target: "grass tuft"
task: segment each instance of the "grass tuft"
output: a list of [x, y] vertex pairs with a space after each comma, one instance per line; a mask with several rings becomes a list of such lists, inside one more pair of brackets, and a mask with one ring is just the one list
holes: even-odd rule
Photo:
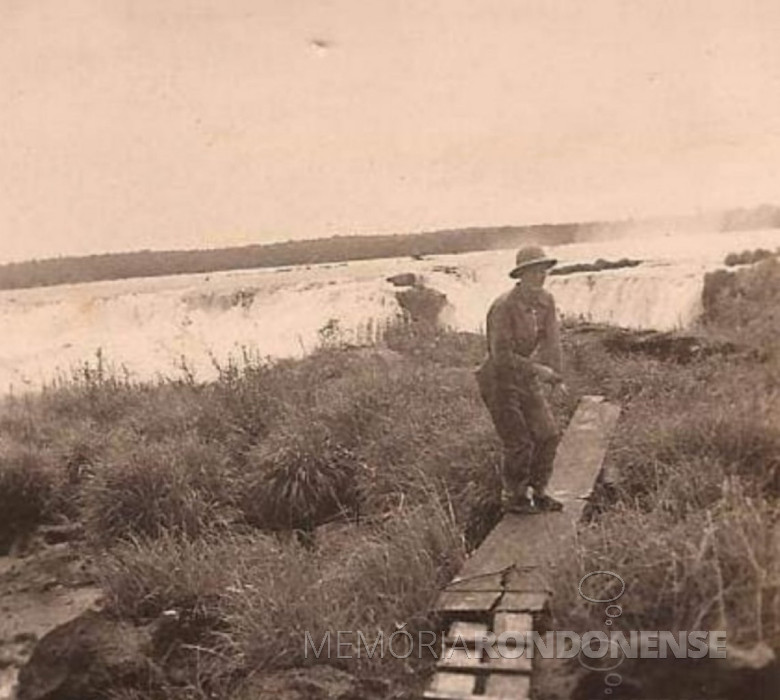
[[202, 442], [197, 436], [186, 435], [154, 443], [140, 443], [130, 450], [107, 455], [97, 472], [84, 487], [85, 515], [88, 531], [100, 542], [107, 543], [115, 539], [143, 536], [156, 537], [169, 533], [193, 538], [229, 520], [235, 496], [225, 456], [217, 445]]
[[4, 445], [0, 451], [0, 553], [7, 553], [16, 538], [28, 534], [53, 511], [52, 505], [58, 484], [58, 475], [54, 467], [51, 453], [38, 448], [15, 445]]

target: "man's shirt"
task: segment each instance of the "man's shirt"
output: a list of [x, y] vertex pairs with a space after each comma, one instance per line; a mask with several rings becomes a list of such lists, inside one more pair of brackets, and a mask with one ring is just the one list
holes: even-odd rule
[[489, 356], [496, 367], [503, 370], [512, 369], [522, 375], [531, 376], [533, 372], [531, 357], [535, 356], [538, 361], [557, 372], [561, 371], [561, 351], [558, 321], [554, 299], [550, 293], [544, 290], [528, 290], [519, 285], [497, 298], [490, 307], [487, 318], [487, 335]]

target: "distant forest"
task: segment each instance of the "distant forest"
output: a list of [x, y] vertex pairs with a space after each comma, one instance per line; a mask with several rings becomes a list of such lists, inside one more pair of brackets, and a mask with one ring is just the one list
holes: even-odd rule
[[423, 233], [373, 236], [335, 236], [327, 238], [204, 250], [168, 251], [143, 251], [36, 260], [0, 265], [0, 290], [128, 278], [212, 272], [225, 270], [317, 264], [391, 257], [415, 257], [517, 247], [527, 243], [555, 245], [626, 235], [634, 231], [666, 230], [670, 233], [695, 227], [701, 229], [705, 222], [717, 221], [714, 227], [722, 232], [763, 228], [780, 228], [780, 207], [765, 205], [757, 208], [730, 210], [717, 215], [608, 222], [599, 222], [468, 228]]

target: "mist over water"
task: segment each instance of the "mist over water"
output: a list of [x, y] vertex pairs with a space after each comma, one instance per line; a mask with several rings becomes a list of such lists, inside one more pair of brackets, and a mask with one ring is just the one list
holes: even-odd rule
[[[0, 292], [0, 320], [4, 341], [0, 347], [0, 390], [16, 392], [38, 388], [88, 361], [94, 365], [98, 350], [108, 364], [138, 380], [181, 375], [182, 359], [199, 380], [216, 376], [215, 361], [224, 364], [230, 357], [297, 357], [312, 351], [323, 339], [368, 345], [380, 339], [385, 326], [400, 314], [394, 288], [385, 278], [405, 271], [421, 275], [427, 285], [446, 294], [449, 301], [441, 320], [458, 330], [481, 331], [490, 301], [513, 284], [507, 275], [512, 266], [514, 250], [431, 257], [424, 260], [399, 259], [366, 261], [275, 270], [269, 269], [140, 279]], [[646, 261], [639, 267], [548, 278], [562, 316], [635, 328], [674, 329], [691, 324], [700, 312], [704, 273], [720, 266], [727, 252], [764, 247], [773, 250], [780, 246], [780, 230], [739, 233], [655, 237], [551, 247], [547, 251], [563, 263], [632, 257]]]

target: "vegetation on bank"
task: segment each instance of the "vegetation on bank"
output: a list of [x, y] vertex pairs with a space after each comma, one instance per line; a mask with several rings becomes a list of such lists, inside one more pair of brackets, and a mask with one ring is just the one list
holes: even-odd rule
[[626, 258], [622, 258], [615, 261], [611, 261], [600, 258], [592, 263], [578, 263], [567, 265], [557, 266], [548, 273], [553, 276], [563, 276], [583, 272], [598, 272], [608, 270], [636, 267], [644, 261]]
[[759, 248], [752, 250], [745, 250], [740, 253], [729, 253], [724, 260], [724, 264], [729, 267], [752, 264], [756, 263], [769, 258], [776, 257], [780, 252], [779, 248], [775, 253], [766, 249]]
[[[181, 380], [139, 385], [106, 372], [102, 363], [84, 366], [70, 379], [35, 396], [8, 400], [0, 417], [0, 530], [6, 547], [43, 523], [83, 521], [86, 545], [96, 556], [111, 616], [156, 627], [152, 662], [159, 672], [152, 687], [113, 687], [117, 698], [244, 698], [283, 695], [314, 660], [304, 657], [304, 632], [318, 640], [330, 629], [394, 632], [402, 622], [409, 631], [437, 629], [428, 613], [440, 586], [455, 573], [466, 551], [477, 543], [498, 516], [496, 471], [501, 451], [470, 371], [484, 353], [484, 338], [466, 334], [434, 333], [413, 323], [392, 329], [386, 349], [347, 349], [330, 333], [324, 348], [302, 361], [227, 364], [216, 382], [199, 385], [185, 372]], [[774, 311], [780, 301], [780, 264], [766, 260], [711, 292], [702, 338], [725, 338], [742, 348], [755, 342], [760, 349], [705, 355], [683, 364], [637, 354], [609, 352], [598, 335], [564, 330], [569, 398], [559, 396], [554, 409], [564, 423], [582, 393], [604, 393], [624, 408], [608, 457], [612, 479], [601, 508], [570, 551], [561, 551], [552, 609], [558, 629], [603, 629], [604, 610], [577, 597], [577, 583], [585, 573], [605, 568], [620, 573], [627, 583], [622, 624], [631, 629], [727, 629], [731, 641], [750, 651], [759, 643], [780, 651], [780, 564], [777, 497], [780, 493], [780, 325]], [[431, 660], [363, 659], [328, 661], [359, 697], [401, 697], [421, 688]], [[685, 675], [666, 673], [676, 681], [682, 698]]]
[[[345, 349], [330, 335], [326, 347], [302, 361], [224, 365], [216, 382], [201, 385], [188, 378], [155, 384], [135, 384], [107, 373], [101, 364], [83, 367], [72, 379], [35, 396], [8, 400], [0, 419], [0, 527], [6, 547], [38, 525], [77, 519], [83, 523], [88, 547], [100, 557], [98, 569], [112, 615], [142, 624], [168, 613], [164, 636], [156, 643], [155, 662], [166, 669], [156, 697], [199, 697], [211, 691], [222, 697], [252, 696], [268, 673], [304, 665], [304, 633], [318, 640], [328, 630], [395, 631], [399, 619], [412, 628], [431, 629], [428, 613], [440, 587], [456, 573], [465, 551], [483, 536], [497, 515], [494, 467], [499, 455], [489, 420], [481, 406], [470, 368], [483, 352], [481, 337], [418, 335], [399, 327], [393, 343], [405, 351]], [[363, 660], [348, 669], [359, 682], [378, 682], [402, 689], [419, 682], [409, 666]]]
[[[727, 353], [706, 355], [682, 365], [645, 356], [609, 355], [601, 344], [574, 344], [569, 350], [571, 369], [582, 391], [599, 391], [622, 403], [623, 414], [608, 454], [609, 481], [602, 493], [602, 511], [580, 534], [570, 551], [562, 552], [553, 600], [556, 629], [604, 630], [605, 605], [593, 604], [579, 595], [576, 584], [589, 572], [607, 570], [620, 574], [627, 588], [609, 614], [619, 613], [612, 630], [726, 630], [731, 666], [698, 666], [693, 662], [664, 661], [626, 662], [619, 669], [624, 678], [662, 698], [762, 696], [774, 683], [766, 663], [780, 654], [780, 326], [780, 262], [770, 258], [755, 267], [732, 273], [727, 282], [711, 288], [700, 333], [703, 342], [728, 340]], [[595, 576], [585, 587], [586, 596], [605, 600], [620, 593], [621, 583], [612, 576]]]

